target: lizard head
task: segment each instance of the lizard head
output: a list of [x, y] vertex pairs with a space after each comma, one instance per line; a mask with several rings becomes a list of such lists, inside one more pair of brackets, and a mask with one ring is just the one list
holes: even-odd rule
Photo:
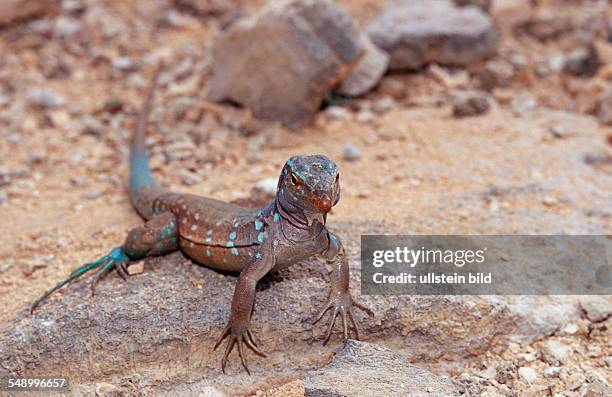
[[339, 168], [331, 159], [323, 155], [314, 155], [312, 156], [293, 156], [286, 162], [279, 179], [277, 193], [283, 201], [292, 207], [297, 208], [308, 214], [326, 214], [340, 199]]

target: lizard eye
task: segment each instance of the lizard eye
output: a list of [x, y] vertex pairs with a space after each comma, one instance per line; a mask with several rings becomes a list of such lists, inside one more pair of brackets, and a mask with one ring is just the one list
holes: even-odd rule
[[338, 182], [339, 180], [339, 173], [337, 173], [335, 180], [335, 182]]
[[297, 185], [301, 184], [301, 180], [299, 178], [295, 173], [291, 173], [291, 181], [292, 185]]

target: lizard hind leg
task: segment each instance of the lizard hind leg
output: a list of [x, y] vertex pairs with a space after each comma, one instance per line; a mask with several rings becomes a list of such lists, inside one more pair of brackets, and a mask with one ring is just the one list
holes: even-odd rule
[[131, 262], [148, 256], [161, 255], [178, 249], [178, 232], [176, 218], [172, 213], [166, 212], [159, 215], [142, 225], [131, 230], [122, 246], [113, 248], [108, 254], [93, 262], [87, 263], [77, 268], [66, 278], [47, 291], [30, 306], [31, 314], [39, 304], [60, 288], [72, 282], [91, 270], [99, 269], [92, 279], [90, 286], [93, 297], [97, 282], [111, 270], [116, 269], [118, 273], [123, 279], [127, 279], [128, 274], [126, 268]]
[[33, 313], [37, 306], [43, 301], [60, 288], [71, 283], [83, 275], [96, 268], [103, 267], [98, 272], [94, 278], [96, 282], [99, 276], [107, 272], [111, 268], [115, 266], [118, 268], [125, 269], [125, 265], [129, 260], [120, 247], [116, 247], [107, 255], [105, 255], [96, 261], [87, 263], [77, 268], [66, 278], [62, 280], [53, 287], [47, 291], [30, 306], [30, 313]]

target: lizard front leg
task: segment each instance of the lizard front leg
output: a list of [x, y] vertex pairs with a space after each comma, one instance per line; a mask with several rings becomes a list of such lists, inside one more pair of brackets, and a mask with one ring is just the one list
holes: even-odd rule
[[255, 297], [257, 282], [274, 267], [274, 256], [272, 252], [272, 248], [269, 243], [263, 246], [259, 246], [256, 252], [254, 252], [254, 259], [242, 271], [239, 276], [235, 287], [231, 308], [231, 314], [228, 323], [215, 344], [213, 351], [218, 347], [225, 338], [229, 337], [221, 364], [222, 371], [225, 373], [225, 368], [228, 356], [236, 345], [242, 365], [250, 376], [250, 371], [248, 367], [245, 353], [243, 350], [243, 343], [257, 354], [263, 357], [267, 357], [258, 347], [252, 333], [249, 328]]
[[129, 232], [125, 242], [122, 246], [116, 247], [96, 261], [84, 264], [76, 269], [66, 278], [50, 289], [31, 305], [30, 312], [32, 313], [38, 305], [54, 292], [65, 285], [70, 283], [91, 270], [99, 268], [91, 282], [91, 291], [94, 295], [96, 284], [100, 278], [115, 267], [121, 277], [126, 279], [128, 274], [126, 269], [130, 262], [148, 256], [161, 255], [178, 249], [177, 236], [178, 238], [177, 222], [173, 213], [166, 212], [160, 214], [143, 225], [133, 229]]
[[342, 321], [344, 339], [347, 339], [349, 332], [348, 319], [350, 319], [356, 334], [356, 339], [359, 340], [359, 329], [353, 313], [353, 306], [365, 311], [371, 316], [375, 314], [371, 310], [364, 305], [353, 299], [349, 291], [349, 271], [348, 260], [343, 245], [336, 235], [328, 231], [328, 247], [321, 255], [333, 268], [330, 274], [330, 291], [327, 304], [319, 314], [313, 324], [318, 322], [328, 310], [333, 309], [325, 339], [323, 343], [324, 345], [329, 341], [338, 313]]

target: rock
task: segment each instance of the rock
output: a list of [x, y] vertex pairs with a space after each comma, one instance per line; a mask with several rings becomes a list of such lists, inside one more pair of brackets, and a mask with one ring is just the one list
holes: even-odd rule
[[593, 322], [598, 322], [602, 321], [606, 319], [612, 315], [612, 297], [604, 297], [584, 296], [580, 298], [580, 303], [581, 307], [584, 311], [588, 319]]
[[566, 57], [563, 69], [566, 73], [580, 77], [591, 77], [596, 74], [601, 64], [599, 55], [594, 45], [591, 44], [578, 47], [571, 51], [567, 57]]
[[348, 340], [343, 347], [338, 350], [329, 364], [320, 369], [307, 373], [304, 381], [305, 391], [305, 397], [334, 397], [349, 396], [353, 397], [382, 396], [415, 397], [419, 396], [438, 397], [459, 396], [459, 392], [447, 377], [439, 377], [422, 368], [408, 364], [406, 358], [378, 345], [352, 340]]
[[543, 345], [542, 350], [542, 354], [543, 360], [549, 364], [554, 365], [564, 364], [572, 352], [572, 348], [565, 344], [555, 340], [547, 340]]
[[[253, 315], [252, 330], [270, 359], [260, 359], [247, 352], [252, 377], [241, 369], [236, 351], [229, 358], [226, 377], [219, 372], [223, 349], [212, 352], [212, 347], [227, 321], [236, 278], [192, 263], [178, 251], [170, 255], [147, 258], [144, 273], [122, 282], [117, 274], [112, 273], [98, 284], [95, 298], [90, 298], [89, 279], [85, 278], [60, 291], [42, 305], [31, 317], [25, 304], [0, 323], [0, 376], [51, 373], [70, 373], [71, 387], [91, 385], [104, 379], [108, 381], [136, 373], [146, 377], [148, 395], [165, 395], [162, 385], [197, 382], [218, 387], [228, 395], [246, 394], [274, 383], [281, 377], [297, 379], [327, 363], [333, 351], [341, 345], [341, 327], [338, 320], [330, 342], [322, 347], [326, 324], [311, 324], [327, 298], [328, 282], [324, 265], [313, 258], [266, 278], [258, 290]], [[376, 315], [370, 318], [357, 311], [363, 337], [402, 354], [409, 354], [411, 361], [454, 361], [473, 357], [514, 344], [540, 339], [581, 316], [575, 296], [359, 296], [359, 237], [363, 234], [401, 233], [405, 226], [387, 222], [383, 225], [369, 221], [351, 222], [334, 219], [334, 229], [345, 241], [352, 271], [350, 284], [353, 295], [374, 310]], [[40, 293], [58, 280], [52, 279], [40, 285]]]
[[29, 101], [32, 105], [37, 106], [43, 108], [53, 109], [62, 107], [65, 103], [64, 98], [58, 95], [52, 91], [47, 89], [39, 88], [34, 88], [29, 90], [27, 97]]
[[431, 1], [427, 0], [401, 1], [394, 0], [364, 29], [375, 44], [390, 54], [390, 70], [417, 69], [430, 62], [448, 65], [467, 66], [496, 53], [497, 34], [490, 18], [480, 10], [474, 7], [457, 7], [448, 0]]
[[96, 118], [88, 114], [86, 114], [80, 118], [80, 122], [82, 123], [83, 127], [82, 132], [86, 134], [98, 135], [102, 132], [103, 127], [102, 123]]
[[5, 206], [6, 206], [9, 204], [9, 200], [8, 196], [6, 192], [0, 190], [0, 205]]
[[262, 180], [258, 182], [253, 186], [252, 191], [252, 195], [256, 197], [274, 197], [276, 193], [278, 182], [278, 178], [271, 177]]
[[113, 68], [124, 72], [134, 70], [135, 66], [133, 61], [130, 57], [126, 56], [119, 56], [121, 57], [116, 57], [112, 59], [111, 63]]
[[483, 68], [478, 74], [478, 79], [482, 88], [486, 90], [490, 90], [496, 87], [508, 87], [515, 75], [515, 67], [508, 61], [494, 59], [496, 60], [491, 60], [486, 63]]
[[207, 97], [215, 101], [232, 101], [251, 109], [255, 117], [265, 120], [278, 121], [290, 128], [296, 128], [311, 121], [321, 104], [327, 92], [337, 83], [347, 76], [363, 55], [352, 17], [330, 0], [309, 0], [301, 2], [297, 1], [274, 3], [257, 17], [239, 21], [221, 34], [214, 47], [213, 74]]
[[363, 109], [365, 110], [362, 110], [357, 113], [356, 120], [361, 123], [367, 123], [371, 122], [375, 119], [375, 115], [372, 111], [368, 109]]
[[372, 103], [372, 110], [376, 112], [377, 113], [384, 113], [390, 110], [395, 106], [395, 102], [392, 97], [388, 96], [385, 96], [381, 98], [376, 100]]
[[612, 387], [604, 381], [605, 382], [599, 381], [594, 381], [596, 382], [591, 382], [585, 385], [581, 388], [579, 396], [582, 397], [609, 397], [612, 393]]
[[459, 6], [475, 6], [480, 8], [484, 11], [488, 12], [491, 8], [491, 7], [493, 0], [454, 0], [454, 3]]
[[479, 91], [459, 91], [452, 94], [453, 116], [458, 117], [465, 117], [479, 115], [487, 112], [491, 107], [488, 96], [486, 93]]
[[600, 96], [597, 102], [596, 109], [596, 115], [601, 122], [606, 125], [612, 125], [612, 90], [609, 90]]
[[550, 368], [546, 368], [543, 372], [544, 377], [549, 378], [553, 378], [558, 376], [561, 372], [562, 368], [560, 367], [548, 367]]
[[530, 384], [534, 382], [537, 378], [536, 372], [530, 367], [520, 367], [518, 370], [518, 374], [520, 378], [524, 380], [528, 383]]
[[612, 356], [608, 356], [604, 358], [604, 361], [606, 365], [607, 366], [611, 368], [612, 368]]
[[98, 382], [100, 383], [96, 383], [95, 392], [96, 396], [99, 397], [106, 397], [115, 396], [119, 392], [119, 388], [116, 386], [112, 384], [104, 382]]
[[343, 150], [343, 159], [347, 160], [348, 161], [356, 161], [360, 159], [361, 157], [361, 153], [359, 149], [354, 145], [350, 143], [344, 145]]
[[350, 119], [352, 117], [352, 113], [346, 108], [341, 106], [329, 106], [325, 111], [326, 115], [331, 119], [335, 119], [346, 120]]
[[60, 17], [56, 20], [54, 29], [55, 33], [58, 37], [69, 38], [79, 33], [82, 29], [82, 25], [80, 21], [76, 19], [70, 18]]
[[386, 71], [389, 63], [389, 55], [374, 45], [366, 34], [360, 35], [361, 45], [365, 52], [363, 57], [351, 72], [342, 82], [336, 91], [340, 94], [348, 96], [359, 96], [368, 92], [376, 86]]
[[59, 0], [2, 0], [0, 3], [0, 26], [18, 21], [56, 13], [59, 8]]
[[190, 186], [201, 182], [203, 178], [199, 174], [186, 169], [182, 169], [179, 171], [179, 175], [182, 181], [185, 185]]
[[191, 11], [198, 15], [206, 16], [213, 15], [220, 15], [236, 9], [240, 5], [240, 1], [236, 0], [173, 0], [177, 7]]
[[522, 116], [526, 113], [533, 111], [538, 105], [537, 99], [533, 96], [529, 94], [524, 94], [516, 96], [512, 99], [511, 104], [512, 111], [518, 116]]

